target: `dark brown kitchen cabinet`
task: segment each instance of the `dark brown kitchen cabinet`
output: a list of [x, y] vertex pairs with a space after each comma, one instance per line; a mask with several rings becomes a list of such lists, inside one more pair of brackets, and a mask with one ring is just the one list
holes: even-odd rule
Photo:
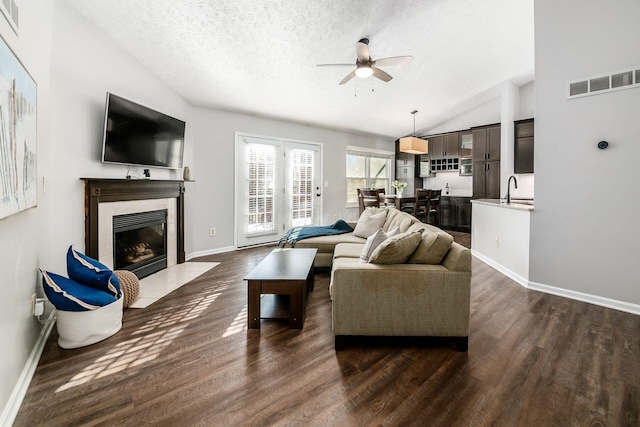
[[500, 199], [500, 146], [501, 134], [500, 125], [492, 125], [472, 129], [473, 137], [473, 198], [477, 199], [481, 198]]
[[515, 126], [514, 135], [514, 173], [534, 173], [534, 118], [514, 122]]
[[473, 198], [476, 199], [482, 198], [493, 199], [500, 199], [500, 161], [493, 161], [491, 162], [474, 162], [473, 173]]
[[444, 144], [444, 138], [441, 134], [437, 136], [427, 137], [428, 143], [428, 149], [431, 159], [438, 159], [443, 158]]
[[429, 154], [431, 162], [431, 173], [434, 173], [446, 171], [459, 171], [459, 132], [450, 132], [450, 133], [431, 136], [427, 136]]
[[448, 133], [443, 136], [443, 158], [454, 158], [459, 157], [459, 135], [458, 131], [453, 133]]
[[493, 161], [500, 160], [501, 129], [501, 125], [490, 125], [492, 126], [481, 127], [472, 129], [473, 139], [473, 158], [474, 162], [481, 161]]
[[440, 228], [446, 229], [450, 229], [469, 232], [471, 228], [471, 198], [467, 197], [441, 196], [440, 203]]
[[431, 159], [454, 158], [459, 157], [459, 132], [454, 132], [441, 135], [427, 137], [428, 141], [428, 148]]

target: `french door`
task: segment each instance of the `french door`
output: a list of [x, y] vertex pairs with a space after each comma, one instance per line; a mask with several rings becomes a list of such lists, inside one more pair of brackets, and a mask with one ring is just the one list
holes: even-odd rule
[[318, 225], [322, 224], [321, 211], [321, 153], [321, 144], [287, 140], [236, 133], [236, 186], [235, 199], [236, 247], [244, 247], [275, 242], [292, 226]]

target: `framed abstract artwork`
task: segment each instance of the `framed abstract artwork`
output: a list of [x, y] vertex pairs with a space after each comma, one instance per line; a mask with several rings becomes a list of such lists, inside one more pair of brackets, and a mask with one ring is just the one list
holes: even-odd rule
[[36, 83], [4, 40], [0, 37], [0, 220], [29, 208], [36, 206], [37, 200], [36, 150], [37, 146], [36, 132], [37, 88]]

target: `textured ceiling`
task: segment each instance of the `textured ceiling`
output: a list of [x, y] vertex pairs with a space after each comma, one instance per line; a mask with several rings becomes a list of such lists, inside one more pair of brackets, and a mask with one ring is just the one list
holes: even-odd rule
[[[66, 0], [171, 87], [195, 105], [271, 117], [332, 128], [379, 135], [395, 138], [413, 132], [412, 110], [416, 109], [416, 127], [419, 133], [495, 96], [494, 87], [510, 78], [520, 84], [532, 80], [534, 67], [533, 0], [295, 0], [108, 0]], [[369, 49], [372, 59], [412, 54], [412, 64], [382, 68], [394, 77], [390, 82], [357, 78], [342, 86], [337, 84], [352, 69], [314, 66], [323, 63], [355, 63], [355, 44], [362, 36], [370, 39]]]

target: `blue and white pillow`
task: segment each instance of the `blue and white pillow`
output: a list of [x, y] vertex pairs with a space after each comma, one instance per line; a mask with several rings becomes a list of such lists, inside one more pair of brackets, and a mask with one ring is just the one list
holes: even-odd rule
[[69, 278], [84, 285], [105, 291], [111, 294], [116, 298], [121, 297], [121, 288], [119, 280], [113, 271], [98, 261], [87, 256], [75, 250], [70, 246], [67, 253], [67, 271]]
[[118, 299], [112, 294], [96, 288], [83, 285], [65, 277], [45, 271], [41, 269], [43, 286], [44, 291], [48, 299], [57, 309], [65, 311], [75, 311], [73, 312], [95, 310], [114, 302]]

